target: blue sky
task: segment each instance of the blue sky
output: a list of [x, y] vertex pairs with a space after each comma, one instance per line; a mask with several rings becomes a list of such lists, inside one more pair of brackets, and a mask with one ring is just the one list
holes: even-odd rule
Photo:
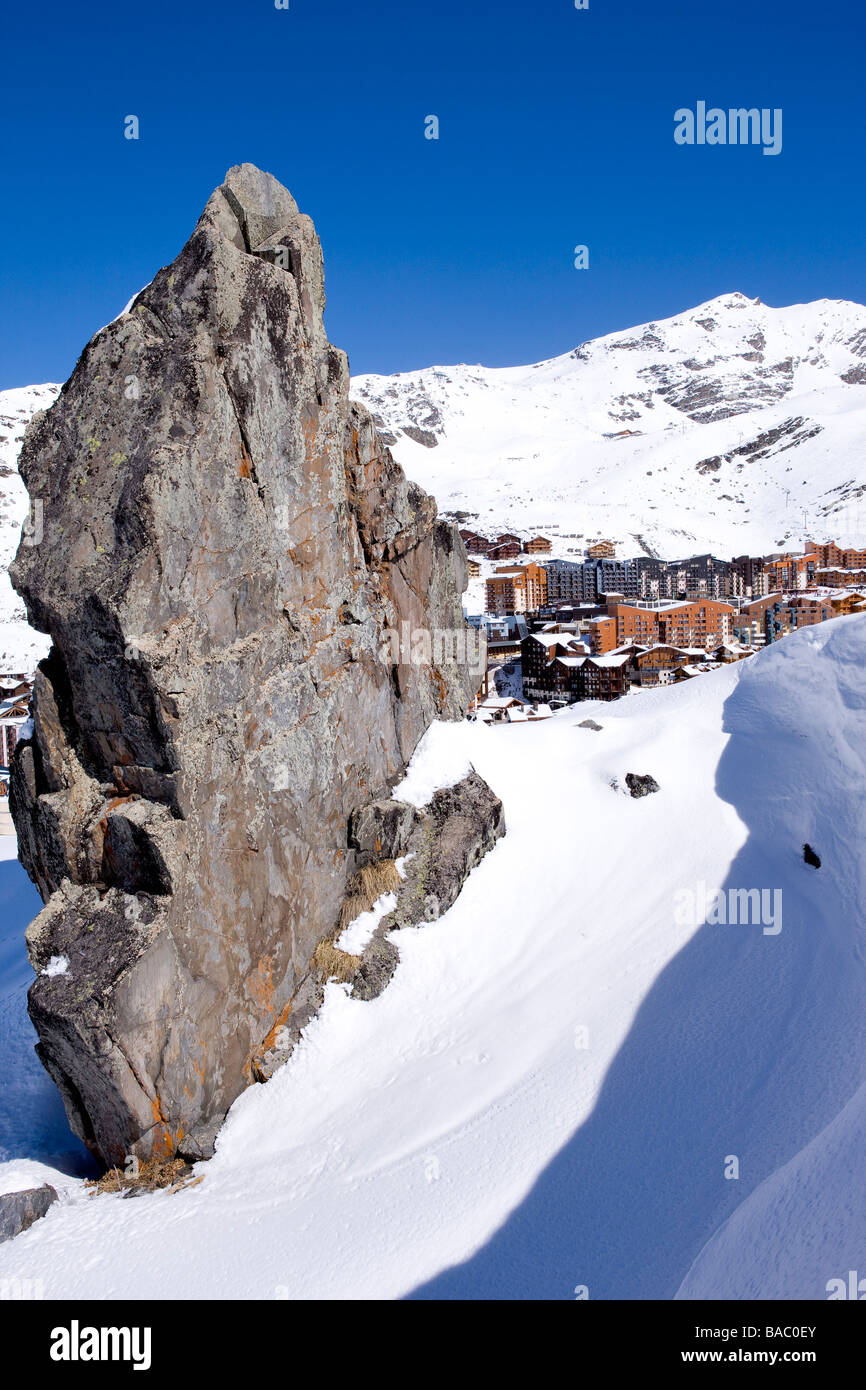
[[[864, 300], [863, 80], [866, 21], [860, 0], [658, 0], [595, 0], [582, 12], [570, 0], [376, 0], [291, 0], [287, 12], [267, 0], [29, 6], [6, 7], [1, 117], [3, 180], [0, 388], [68, 377], [84, 342], [181, 248], [210, 192], [234, 162], [252, 161], [276, 174], [315, 221], [325, 250], [329, 337], [349, 353], [352, 371], [393, 371], [463, 361], [505, 366], [553, 356], [592, 336], [668, 315], [734, 288], [774, 305], [824, 297]], [[703, 99], [711, 105], [783, 108], [784, 143], [777, 158], [752, 147], [679, 147], [673, 142], [674, 111]], [[123, 121], [130, 113], [140, 117], [140, 140], [124, 140]], [[589, 270], [573, 269], [576, 244], [589, 246]], [[424, 139], [424, 119], [439, 116], [440, 140]]]

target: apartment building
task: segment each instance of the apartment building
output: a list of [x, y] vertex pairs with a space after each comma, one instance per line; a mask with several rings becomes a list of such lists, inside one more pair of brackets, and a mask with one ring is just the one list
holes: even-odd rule
[[866, 569], [866, 549], [840, 548], [833, 540], [824, 544], [816, 544], [808, 543], [806, 549], [815, 553], [817, 568], [850, 570], [855, 569]]
[[487, 611], [494, 614], [508, 614], [533, 612], [544, 606], [547, 601], [547, 575], [544, 567], [534, 562], [522, 566], [502, 566], [486, 581]]
[[750, 599], [765, 595], [768, 591], [768, 581], [763, 558], [745, 555], [733, 558], [730, 565], [730, 595]]
[[733, 620], [737, 612], [732, 605], [713, 599], [702, 599], [691, 601], [665, 601], [657, 603], [630, 603], [609, 595], [608, 600], [608, 617], [615, 620], [616, 635], [615, 648], [633, 641], [649, 647], [660, 643], [706, 650], [711, 643], [717, 645], [729, 641], [733, 634]]
[[548, 602], [591, 603], [597, 601], [596, 563], [575, 562], [563, 560], [551, 560], [546, 562], [545, 567], [547, 574]]
[[815, 572], [816, 585], [836, 588], [855, 587], [862, 587], [866, 582], [866, 567], [858, 568], [835, 568], [818, 566]]
[[803, 590], [815, 584], [816, 554], [812, 552], [801, 555], [787, 554], [770, 557], [765, 561], [765, 568], [768, 591], [777, 590]]

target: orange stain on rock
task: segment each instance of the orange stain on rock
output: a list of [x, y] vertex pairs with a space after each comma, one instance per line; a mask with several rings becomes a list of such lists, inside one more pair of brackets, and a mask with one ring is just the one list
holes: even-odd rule
[[261, 1009], [272, 1014], [274, 1010], [273, 998], [275, 987], [273, 979], [273, 956], [265, 955], [259, 961], [255, 972], [247, 981], [248, 992]]

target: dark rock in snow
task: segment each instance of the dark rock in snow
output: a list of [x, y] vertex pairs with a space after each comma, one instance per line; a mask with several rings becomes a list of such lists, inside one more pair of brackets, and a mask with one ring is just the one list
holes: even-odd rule
[[415, 442], [429, 448], [437, 447], [438, 443], [438, 439], [432, 431], [423, 429], [418, 427], [403, 424], [403, 433]]
[[0, 1243], [10, 1240], [30, 1227], [35, 1221], [44, 1217], [51, 1205], [58, 1200], [58, 1194], [52, 1186], [46, 1184], [40, 1187], [0, 1195]]
[[651, 775], [643, 775], [628, 773], [625, 777], [625, 782], [630, 794], [634, 798], [639, 798], [658, 791], [660, 787]]
[[594, 731], [602, 731], [602, 726], [591, 719], [587, 719], [582, 721], [581, 721], [577, 727], [584, 728]]
[[808, 843], [803, 844], [803, 854], [805, 863], [816, 868], [821, 868], [821, 859]]

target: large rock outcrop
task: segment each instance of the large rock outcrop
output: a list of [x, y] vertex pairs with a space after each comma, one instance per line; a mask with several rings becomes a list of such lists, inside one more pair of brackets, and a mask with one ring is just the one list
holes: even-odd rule
[[[43, 1061], [61, 1089], [73, 1127], [109, 1165], [127, 1156], [208, 1155], [229, 1104], [253, 1078], [253, 1061], [277, 1019], [286, 1019], [318, 942], [332, 931], [362, 849], [350, 830], [367, 804], [386, 797], [432, 719], [461, 717], [479, 681], [473, 661], [416, 659], [415, 631], [464, 631], [460, 596], [467, 580], [463, 545], [427, 495], [405, 479], [363, 408], [348, 401], [348, 360], [325, 336], [322, 257], [313, 225], [276, 179], [243, 164], [213, 193], [187, 245], [120, 316], [89, 343], [55, 405], [31, 422], [19, 469], [42, 509], [43, 539], [19, 550], [12, 576], [33, 624], [54, 642], [36, 680], [33, 737], [19, 746], [11, 794], [22, 859], [47, 904], [27, 933], [31, 960], [40, 973], [54, 957], [69, 963], [38, 975], [29, 999]], [[404, 638], [396, 665], [387, 635]]]

